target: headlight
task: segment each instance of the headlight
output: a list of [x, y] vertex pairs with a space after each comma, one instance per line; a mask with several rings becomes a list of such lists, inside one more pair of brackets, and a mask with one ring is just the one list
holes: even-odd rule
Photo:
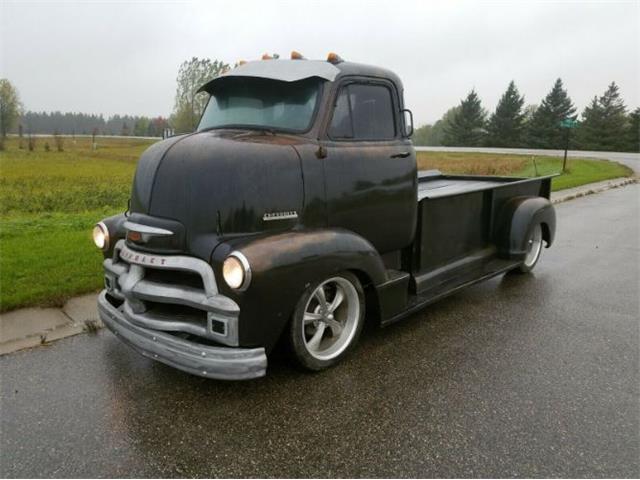
[[93, 239], [96, 247], [102, 250], [108, 250], [109, 246], [109, 232], [106, 226], [103, 222], [99, 222], [94, 226], [93, 231]]
[[251, 279], [251, 270], [247, 259], [241, 252], [232, 252], [225, 260], [223, 264], [222, 272], [224, 280], [231, 288], [242, 291], [248, 287]]

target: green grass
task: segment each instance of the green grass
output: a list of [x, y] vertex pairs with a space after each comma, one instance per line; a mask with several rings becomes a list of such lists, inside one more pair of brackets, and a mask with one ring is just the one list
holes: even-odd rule
[[[628, 177], [633, 175], [633, 171], [627, 166], [614, 162], [601, 160], [581, 159], [569, 159], [567, 163], [567, 171], [558, 177], [552, 179], [552, 190], [556, 191], [605, 180], [622, 177]], [[562, 171], [562, 159], [545, 157], [536, 157], [536, 166], [534, 167], [533, 162], [528, 162], [526, 166], [514, 174], [517, 176], [527, 176], [546, 175], [556, 173]]]
[[102, 256], [92, 243], [91, 228], [100, 219], [123, 211], [126, 207], [136, 161], [142, 152], [152, 142], [130, 139], [98, 139], [98, 150], [93, 150], [89, 139], [65, 139], [64, 152], [44, 151], [45, 141], [53, 148], [54, 142], [38, 137], [36, 151], [19, 150], [17, 139], [8, 140], [7, 151], [0, 153], [0, 312], [26, 306], [58, 306], [74, 295], [98, 290], [103, 282], [101, 268]]
[[[151, 141], [121, 138], [99, 139], [97, 150], [93, 150], [89, 139], [65, 139], [64, 152], [44, 151], [45, 142], [54, 148], [54, 142], [48, 139], [37, 138], [36, 152], [18, 148], [18, 140], [12, 137], [7, 143], [7, 150], [0, 153], [0, 311], [35, 305], [40, 306], [62, 305], [68, 298], [83, 293], [100, 290], [102, 283], [102, 257], [91, 241], [91, 229], [96, 221], [122, 211], [126, 208], [136, 161]], [[418, 159], [420, 169], [437, 168], [445, 172], [498, 175], [530, 176], [536, 174], [530, 156], [437, 152], [419, 152]], [[628, 168], [613, 162], [570, 159], [568, 173], [552, 180], [554, 190], [632, 174]], [[561, 169], [561, 159], [535, 157], [539, 174], [555, 173]]]
[[8, 143], [8, 150], [0, 153], [0, 215], [13, 214], [63, 212], [74, 213], [108, 207], [122, 209], [127, 203], [136, 162], [140, 154], [151, 142], [147, 141], [119, 139], [101, 139], [96, 151], [92, 150], [90, 139], [84, 138], [73, 143], [71, 139], [65, 140], [65, 152], [43, 152], [43, 146], [46, 140], [38, 138], [37, 151], [20, 150], [16, 148], [16, 140], [12, 138]]
[[81, 293], [98, 290], [103, 282], [101, 267], [102, 256], [94, 246], [91, 236], [91, 228], [96, 221], [108, 215], [113, 214], [114, 210], [97, 210], [81, 213], [58, 213], [38, 215], [31, 214], [16, 216], [6, 216], [1, 219], [0, 239], [1, 305], [3, 311], [23, 306], [34, 305], [61, 306], [67, 298]]
[[[438, 169], [445, 173], [484, 175], [497, 175], [527, 177], [554, 174], [562, 171], [562, 159], [547, 156], [454, 152], [418, 152], [418, 165], [420, 169]], [[552, 190], [555, 191], [614, 178], [633, 176], [633, 171], [626, 166], [615, 162], [599, 160], [569, 158], [567, 164], [567, 171], [552, 180]]]

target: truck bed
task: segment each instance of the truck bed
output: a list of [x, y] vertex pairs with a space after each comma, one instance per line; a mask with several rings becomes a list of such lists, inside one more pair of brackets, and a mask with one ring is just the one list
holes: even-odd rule
[[483, 176], [459, 175], [446, 175], [437, 170], [418, 171], [418, 201], [425, 199], [432, 199], [463, 194], [496, 188], [521, 183], [537, 181], [544, 177], [527, 178], [511, 177]]
[[418, 171], [418, 225], [412, 255], [413, 269], [411, 273], [415, 283], [415, 294], [425, 299], [435, 298], [478, 278], [490, 276], [517, 265], [517, 261], [499, 257], [496, 241], [501, 220], [500, 215], [507, 203], [516, 197], [538, 197], [549, 198], [551, 189], [551, 176], [527, 178], [490, 176], [446, 175], [436, 170]]

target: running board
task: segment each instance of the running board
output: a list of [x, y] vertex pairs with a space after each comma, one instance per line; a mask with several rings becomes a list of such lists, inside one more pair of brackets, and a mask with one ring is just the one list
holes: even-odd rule
[[514, 267], [518, 266], [520, 262], [513, 262], [499, 261], [503, 265], [495, 270], [471, 280], [459, 284], [450, 288], [442, 288], [434, 289], [424, 293], [411, 296], [407, 304], [407, 308], [403, 311], [388, 319], [382, 319], [381, 326], [387, 326], [396, 322], [412, 314], [417, 312], [432, 303], [455, 293], [467, 287], [501, 274], [513, 269]]

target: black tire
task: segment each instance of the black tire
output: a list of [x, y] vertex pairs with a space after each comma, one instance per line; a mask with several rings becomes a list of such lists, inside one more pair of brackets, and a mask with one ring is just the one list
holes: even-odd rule
[[[342, 272], [317, 282], [307, 288], [299, 300], [291, 320], [288, 337], [291, 354], [298, 365], [307, 370], [318, 371], [331, 367], [345, 358], [355, 347], [363, 327], [365, 314], [365, 298], [361, 283], [355, 275], [349, 272]], [[324, 296], [324, 306], [331, 307], [338, 296], [338, 289], [342, 290], [343, 299], [330, 314], [328, 307], [325, 312], [318, 296]], [[325, 320], [309, 320], [313, 316], [323, 317]], [[318, 334], [320, 338], [315, 349], [316, 343], [313, 338]], [[337, 325], [345, 323], [342, 329]], [[322, 285], [322, 294], [318, 295], [321, 287]]]
[[542, 227], [540, 223], [532, 224], [527, 235], [527, 245], [530, 245], [526, 258], [514, 271], [523, 274], [530, 273], [536, 266], [541, 256], [542, 250], [544, 246]]

